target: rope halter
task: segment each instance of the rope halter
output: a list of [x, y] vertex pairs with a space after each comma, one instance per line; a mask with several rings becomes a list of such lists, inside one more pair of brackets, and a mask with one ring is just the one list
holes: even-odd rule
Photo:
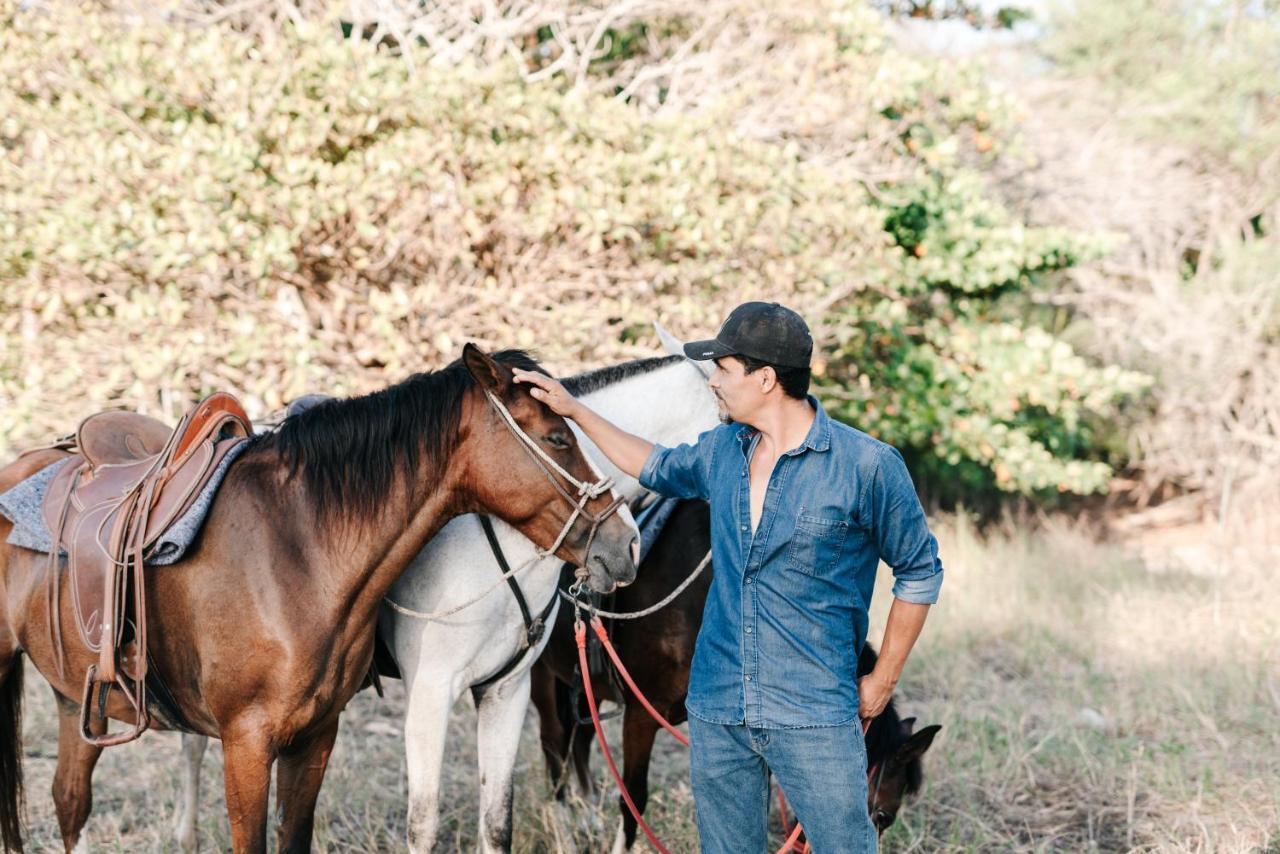
[[[559, 494], [574, 509], [551, 547], [538, 550], [538, 558], [554, 555], [580, 517], [591, 524], [582, 564], [578, 566], [575, 575], [578, 583], [584, 583], [589, 575], [585, 565], [599, 527], [623, 505], [625, 499], [619, 496], [597, 515], [588, 511], [587, 506], [591, 501], [610, 491], [614, 485], [612, 478], [604, 477], [593, 483], [577, 480], [540, 447], [538, 443], [523, 430], [500, 399], [486, 388], [485, 394], [490, 404]], [[570, 492], [562, 483], [561, 479], [576, 489], [576, 494]]]

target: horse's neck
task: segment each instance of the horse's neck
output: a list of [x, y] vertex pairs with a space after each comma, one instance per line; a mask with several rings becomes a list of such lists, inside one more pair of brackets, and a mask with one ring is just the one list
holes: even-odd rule
[[383, 598], [414, 558], [448, 521], [466, 510], [463, 497], [456, 488], [457, 477], [447, 457], [439, 465], [440, 478], [432, 483], [426, 470], [430, 463], [424, 459], [410, 481], [402, 481], [389, 493], [377, 519], [331, 535], [326, 542], [330, 598], [349, 608], [348, 624], [362, 625], [373, 619]]
[[[648, 441], [667, 446], [694, 441], [700, 433], [717, 425], [719, 421], [714, 397], [698, 369], [688, 361], [679, 361], [654, 371], [634, 376], [583, 396], [583, 401], [592, 409], [621, 428]], [[614, 478], [618, 490], [630, 500], [638, 495], [641, 489], [636, 479], [626, 475], [616, 468], [591, 441], [574, 426], [583, 450], [603, 473]]]

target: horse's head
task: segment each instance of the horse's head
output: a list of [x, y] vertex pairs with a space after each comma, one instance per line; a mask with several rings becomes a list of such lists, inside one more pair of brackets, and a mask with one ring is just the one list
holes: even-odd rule
[[906, 718], [899, 721], [886, 723], [894, 727], [894, 732], [889, 733], [889, 746], [887, 754], [868, 766], [868, 808], [871, 819], [880, 835], [895, 822], [899, 810], [907, 796], [916, 793], [922, 782], [922, 757], [942, 726], [932, 725], [912, 733], [915, 718]]
[[552, 551], [557, 557], [587, 569], [591, 588], [607, 593], [617, 585], [630, 583], [635, 577], [639, 533], [629, 511], [595, 467], [584, 457], [567, 422], [529, 394], [527, 386], [513, 382], [512, 367], [542, 370], [522, 354], [499, 354], [494, 357], [467, 343], [462, 359], [477, 386], [466, 440], [469, 446], [468, 483], [479, 512], [488, 512], [512, 525], [542, 549]]

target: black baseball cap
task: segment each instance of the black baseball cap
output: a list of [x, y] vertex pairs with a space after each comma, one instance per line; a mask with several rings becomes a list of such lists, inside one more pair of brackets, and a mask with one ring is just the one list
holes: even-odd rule
[[684, 345], [684, 354], [692, 360], [710, 360], [732, 355], [741, 355], [776, 366], [808, 369], [812, 355], [813, 343], [809, 328], [799, 314], [777, 303], [749, 302], [736, 307], [724, 322], [714, 339], [692, 342]]

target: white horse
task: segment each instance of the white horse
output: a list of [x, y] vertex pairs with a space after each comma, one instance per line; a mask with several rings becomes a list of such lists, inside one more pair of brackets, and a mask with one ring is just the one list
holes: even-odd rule
[[[426, 620], [384, 606], [379, 623], [404, 678], [407, 696], [405, 733], [408, 779], [408, 846], [412, 852], [431, 851], [437, 839], [441, 777], [449, 712], [464, 690], [472, 690], [477, 712], [477, 733], [480, 782], [479, 840], [482, 851], [510, 851], [512, 836], [512, 780], [518, 744], [530, 697], [530, 668], [546, 644], [559, 606], [556, 592], [562, 561], [552, 558], [537, 560], [535, 544], [496, 519], [493, 530], [533, 615], [550, 605], [546, 631], [534, 646], [528, 646], [524, 619], [511, 590], [500, 578], [493, 554], [477, 515], [454, 519], [423, 548], [391, 591], [389, 599], [406, 609], [438, 614], [464, 606], [450, 615]], [[715, 397], [706, 384], [707, 368], [683, 357], [680, 343], [658, 326], [665, 350], [678, 358], [655, 358], [612, 366], [563, 380], [567, 389], [613, 423], [652, 442], [670, 445], [693, 441], [698, 434], [720, 423]], [[174, 833], [183, 849], [194, 849], [200, 763], [208, 740], [200, 736], [183, 735], [183, 795]], [[585, 454], [603, 473], [614, 478], [615, 490], [630, 500], [642, 492], [638, 482], [618, 469], [574, 426]]]

